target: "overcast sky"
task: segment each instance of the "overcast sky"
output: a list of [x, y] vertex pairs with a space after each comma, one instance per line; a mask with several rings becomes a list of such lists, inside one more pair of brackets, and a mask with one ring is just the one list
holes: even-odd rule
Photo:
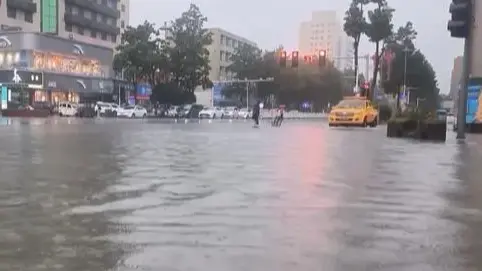
[[[272, 49], [280, 45], [290, 49], [296, 48], [299, 23], [310, 19], [312, 10], [336, 10], [341, 21], [350, 0], [298, 0], [294, 1], [258, 0], [245, 0], [241, 1], [227, 0], [131, 0], [131, 9], [130, 24], [135, 25], [147, 20], [160, 25], [177, 17], [188, 8], [190, 3], [196, 3], [208, 20], [207, 27], [219, 27], [254, 41], [263, 49]], [[396, 27], [404, 25], [406, 21], [412, 21], [419, 34], [416, 44], [434, 66], [442, 93], [449, 93], [450, 77], [454, 57], [462, 54], [463, 44], [461, 40], [451, 39], [446, 27], [449, 16], [448, 11], [450, 0], [389, 0], [389, 5], [395, 9], [394, 23]], [[374, 46], [365, 40], [361, 47], [361, 54], [374, 53]]]

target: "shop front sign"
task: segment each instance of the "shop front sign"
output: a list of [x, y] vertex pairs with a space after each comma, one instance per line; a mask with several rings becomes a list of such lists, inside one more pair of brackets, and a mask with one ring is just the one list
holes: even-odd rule
[[14, 69], [12, 70], [0, 70], [0, 84], [10, 85], [15, 86], [35, 89], [39, 89], [43, 88], [43, 74], [39, 72], [34, 72], [23, 70]]

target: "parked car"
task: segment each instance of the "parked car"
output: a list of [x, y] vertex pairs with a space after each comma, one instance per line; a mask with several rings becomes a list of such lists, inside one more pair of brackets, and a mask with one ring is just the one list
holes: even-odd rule
[[97, 102], [95, 106], [96, 114], [100, 115], [101, 116], [116, 117], [118, 114], [119, 109], [118, 105], [110, 103], [102, 102]]
[[243, 108], [238, 111], [238, 118], [242, 118], [247, 119], [252, 117], [252, 114], [251, 109], [245, 108]]
[[178, 112], [178, 116], [176, 117], [183, 118], [187, 118], [189, 117], [189, 113], [191, 109], [192, 105], [193, 104], [189, 104], [181, 106], [180, 105]]
[[78, 111], [78, 106], [75, 104], [68, 102], [60, 102], [58, 106], [58, 110], [59, 116], [63, 116], [72, 117], [77, 115]]
[[179, 116], [180, 107], [178, 106], [170, 106], [168, 110], [167, 111], [167, 116], [173, 118], [175, 118]]
[[128, 106], [121, 108], [119, 108], [118, 115], [116, 115], [120, 117], [137, 118], [141, 117], [143, 118], [147, 117], [147, 111], [144, 107], [137, 105], [133, 106]]
[[224, 116], [224, 112], [221, 108], [217, 107], [205, 107], [199, 112], [198, 117], [201, 118], [207, 118], [214, 119], [217, 117], [223, 118]]
[[225, 108], [224, 109], [224, 117], [229, 118], [238, 118], [239, 109], [236, 107], [227, 107]]

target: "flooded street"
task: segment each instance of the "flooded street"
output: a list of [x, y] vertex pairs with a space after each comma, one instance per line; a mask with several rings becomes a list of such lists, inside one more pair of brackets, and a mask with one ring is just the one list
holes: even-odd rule
[[451, 132], [447, 143], [443, 144], [386, 139], [384, 126], [374, 129], [329, 129], [324, 122], [287, 121], [282, 128], [273, 128], [264, 123], [261, 129], [251, 129], [251, 122], [175, 123], [135, 120], [55, 120], [0, 124], [0, 270], [131, 271], [270, 271], [333, 271], [409, 271], [469, 271], [482, 270], [482, 137], [470, 137], [466, 145], [457, 145]]

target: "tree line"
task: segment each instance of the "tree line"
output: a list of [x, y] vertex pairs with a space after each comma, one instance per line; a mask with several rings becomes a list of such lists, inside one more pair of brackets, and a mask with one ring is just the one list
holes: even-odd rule
[[[343, 29], [354, 40], [353, 44], [355, 61], [354, 74], [358, 74], [358, 66], [359, 45], [362, 37], [366, 36], [370, 42], [374, 44], [374, 67], [370, 86], [380, 86], [386, 94], [397, 95], [397, 107], [399, 105], [398, 95], [405, 84], [410, 91], [410, 101], [420, 100], [424, 102], [425, 106], [432, 108], [437, 107], [439, 90], [435, 72], [432, 66], [421, 51], [417, 49], [414, 43], [417, 37], [417, 33], [411, 21], [395, 30], [392, 21], [395, 10], [389, 6], [387, 0], [353, 0], [345, 13]], [[386, 55], [391, 55], [392, 59], [389, 63], [386, 59]], [[379, 73], [381, 78], [377, 81]]]
[[[410, 22], [394, 31], [392, 21], [394, 10], [389, 7], [386, 0], [353, 0], [346, 12], [344, 20], [344, 31], [353, 38], [354, 54], [354, 69], [342, 71], [336, 69], [330, 61], [324, 68], [300, 62], [299, 68], [293, 69], [280, 67], [278, 60], [282, 47], [267, 51], [248, 45], [239, 46], [231, 57], [231, 64], [226, 70], [241, 80], [246, 79], [273, 78], [273, 82], [257, 83], [250, 91], [269, 104], [284, 104], [296, 107], [303, 103], [308, 102], [316, 108], [321, 109], [337, 102], [345, 95], [351, 95], [352, 91], [354, 74], [359, 73], [358, 64], [358, 48], [362, 37], [366, 36], [375, 46], [374, 68], [371, 80], [373, 87], [380, 80], [379, 86], [388, 94], [397, 94], [405, 81], [415, 94], [411, 97], [434, 101], [439, 94], [434, 70], [422, 53], [414, 45], [417, 34]], [[180, 17], [160, 27], [147, 21], [135, 27], [128, 26], [122, 36], [121, 43], [117, 50], [113, 65], [116, 72], [124, 74], [124, 78], [135, 84], [141, 80], [150, 83], [153, 87], [153, 94], [151, 100], [162, 103], [178, 104], [196, 101], [193, 92], [197, 86], [213, 87], [208, 78], [210, 70], [208, 46], [213, 42], [210, 32], [204, 26], [207, 20], [196, 5], [191, 4], [188, 10], [182, 13]], [[246, 84], [234, 83], [224, 89], [224, 95], [243, 103], [246, 96]], [[395, 55], [391, 65], [387, 65], [381, 58], [387, 50]], [[404, 81], [405, 55], [407, 51], [407, 73]]]
[[209, 60], [209, 53], [206, 47], [212, 43], [212, 36], [204, 26], [208, 19], [202, 14], [198, 6], [191, 4], [188, 10], [182, 13], [180, 17], [160, 27], [147, 21], [135, 27], [128, 26], [121, 37], [121, 44], [117, 48], [117, 53], [114, 58], [113, 66], [115, 71], [131, 83], [135, 84], [141, 81], [147, 82], [153, 86], [153, 92], [151, 100], [163, 103], [172, 103], [177, 104], [195, 101], [193, 92], [197, 86], [209, 87], [210, 83], [208, 77], [210, 69]]

